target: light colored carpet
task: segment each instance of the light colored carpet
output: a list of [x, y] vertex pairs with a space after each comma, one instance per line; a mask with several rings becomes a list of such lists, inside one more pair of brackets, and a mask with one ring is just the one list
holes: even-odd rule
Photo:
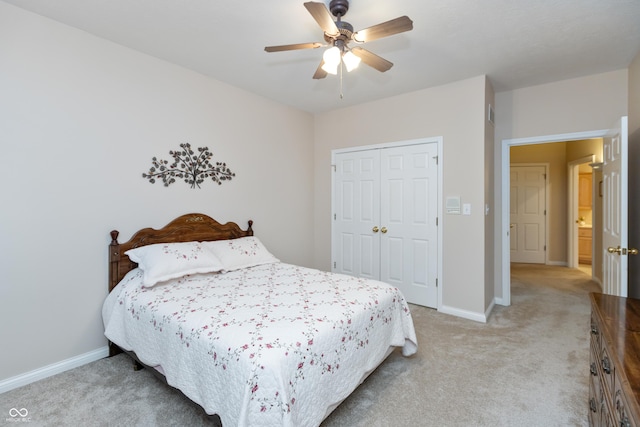
[[[356, 426], [586, 426], [588, 413], [589, 305], [588, 293], [600, 289], [584, 272], [560, 267], [517, 264], [512, 266], [512, 305], [508, 307], [496, 306], [488, 322], [483, 324], [442, 314], [422, 307], [411, 306], [420, 346], [418, 354], [404, 359], [397, 350], [323, 423], [323, 427]], [[0, 422], [9, 419], [9, 408], [28, 408], [31, 426], [186, 426], [211, 425], [211, 421], [198, 406], [158, 380], [148, 370], [133, 371], [128, 356], [120, 355], [90, 364], [0, 395]]]

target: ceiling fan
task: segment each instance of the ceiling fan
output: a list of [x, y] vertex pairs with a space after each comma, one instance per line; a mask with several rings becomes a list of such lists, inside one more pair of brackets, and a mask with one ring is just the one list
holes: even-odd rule
[[[413, 29], [413, 22], [406, 15], [354, 32], [352, 25], [341, 19], [349, 9], [349, 0], [331, 0], [328, 10], [324, 3], [314, 2], [305, 2], [304, 6], [316, 21], [324, 33], [324, 38], [327, 44], [317, 42], [313, 43], [304, 43], [265, 47], [265, 52], [275, 52], [305, 49], [315, 49], [321, 47], [332, 46], [324, 52], [322, 60], [312, 78], [317, 79], [325, 78], [328, 74], [337, 74], [338, 67], [343, 63], [348, 72], [356, 68], [361, 61], [379, 71], [384, 72], [390, 69], [394, 64], [385, 59], [359, 46], [349, 48], [349, 42], [361, 44], [374, 40], [393, 35]], [[336, 16], [336, 22], [331, 15]]]

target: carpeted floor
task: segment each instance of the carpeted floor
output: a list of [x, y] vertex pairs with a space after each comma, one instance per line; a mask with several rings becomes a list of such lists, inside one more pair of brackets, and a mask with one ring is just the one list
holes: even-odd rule
[[[340, 406], [323, 423], [324, 427], [359, 426], [586, 426], [588, 410], [589, 306], [588, 293], [600, 289], [584, 272], [560, 267], [514, 264], [512, 268], [512, 305], [508, 307], [496, 306], [488, 322], [483, 324], [442, 314], [419, 306], [411, 306], [420, 347], [417, 355], [404, 359], [397, 350]], [[28, 408], [31, 426], [186, 426], [211, 425], [211, 421], [200, 408], [160, 381], [148, 371], [133, 371], [130, 359], [125, 354], [93, 363], [0, 395], [0, 421], [11, 422], [9, 408]]]

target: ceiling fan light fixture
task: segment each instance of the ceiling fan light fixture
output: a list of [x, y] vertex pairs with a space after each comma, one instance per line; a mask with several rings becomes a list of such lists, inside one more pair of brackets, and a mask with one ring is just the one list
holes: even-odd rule
[[333, 46], [326, 50], [323, 55], [323, 61], [324, 63], [321, 68], [328, 73], [333, 75], [337, 74], [337, 69], [340, 63], [341, 59], [341, 54], [340, 50], [337, 46]]
[[334, 75], [336, 75], [337, 74], [338, 64], [333, 65], [325, 63], [324, 63], [321, 68], [326, 72], [329, 74]]
[[[342, 19], [349, 9], [349, 0], [330, 0], [329, 9], [325, 4], [325, 2], [313, 1], [304, 1], [304, 6], [323, 31], [324, 39], [331, 47], [324, 52], [323, 58], [313, 74], [313, 79], [323, 79], [329, 74], [338, 75], [338, 67], [342, 78], [343, 65], [348, 73], [358, 67], [360, 62], [381, 72], [386, 72], [393, 66], [391, 62], [361, 47], [348, 48], [351, 41], [360, 44], [412, 30], [413, 22], [409, 17], [403, 16], [368, 27], [354, 32], [353, 26]], [[316, 42], [264, 47], [266, 52], [276, 52], [305, 49], [313, 49], [321, 47], [323, 43]]]
[[323, 55], [323, 59], [326, 65], [327, 64], [328, 64], [332, 66], [337, 66], [340, 62], [341, 53], [339, 48], [336, 46], [332, 46], [332, 47], [326, 50]]
[[347, 72], [349, 72], [355, 69], [359, 66], [361, 59], [350, 51], [347, 51], [343, 56], [343, 61], [345, 65]]

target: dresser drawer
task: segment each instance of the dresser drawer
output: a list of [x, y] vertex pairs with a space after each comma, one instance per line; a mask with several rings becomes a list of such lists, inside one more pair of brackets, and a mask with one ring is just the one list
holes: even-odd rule
[[592, 345], [590, 353], [590, 371], [589, 375], [590, 379], [589, 390], [589, 415], [588, 419], [590, 427], [615, 427], [614, 420], [608, 397], [606, 396], [611, 395], [611, 391], [605, 389], [606, 385], [603, 376], [604, 374], [600, 354]]
[[596, 315], [592, 312], [590, 320], [590, 331], [591, 343], [594, 344], [598, 354], [600, 349], [601, 343], [601, 327]]
[[614, 408], [612, 408], [615, 420], [615, 425], [622, 427], [637, 427], [637, 425], [629, 411], [629, 405], [624, 393], [621, 389], [621, 380], [619, 376], [615, 375], [614, 387], [615, 391], [613, 395], [613, 402]]
[[614, 424], [610, 409], [607, 403], [607, 399], [604, 391], [601, 387], [602, 385], [597, 375], [595, 376], [591, 372], [589, 384], [589, 418], [588, 416], [589, 425], [594, 427], [598, 426], [613, 426]]
[[599, 355], [599, 361], [600, 373], [602, 377], [603, 385], [607, 390], [607, 391], [612, 397], [614, 393], [615, 381], [615, 366], [613, 361], [606, 346], [602, 346]]
[[599, 383], [597, 379], [591, 378], [589, 384], [589, 425], [594, 427], [602, 425], [601, 396], [600, 390]]

